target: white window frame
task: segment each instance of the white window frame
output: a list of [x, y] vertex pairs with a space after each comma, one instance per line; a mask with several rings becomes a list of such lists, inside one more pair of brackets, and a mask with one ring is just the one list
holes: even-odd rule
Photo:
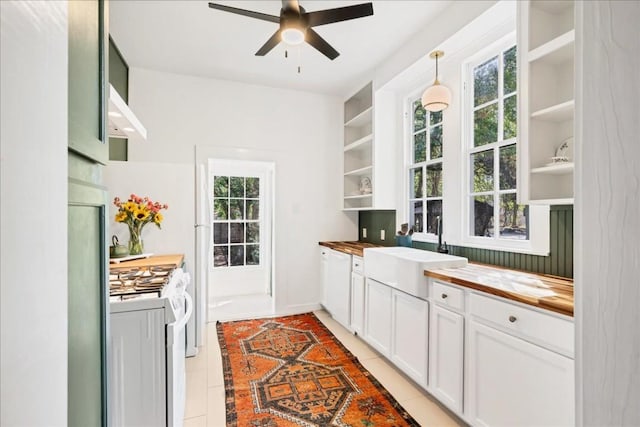
[[[417, 241], [436, 242], [438, 237], [436, 233], [428, 233], [426, 221], [427, 213], [427, 202], [436, 200], [440, 200], [442, 204], [442, 211], [444, 216], [444, 159], [445, 155], [444, 132], [444, 110], [442, 113], [442, 121], [435, 125], [430, 125], [430, 112], [427, 112], [427, 116], [425, 122], [425, 130], [414, 131], [414, 115], [413, 106], [416, 101], [420, 99], [423, 91], [413, 93], [405, 99], [405, 126], [407, 154], [403, 175], [406, 187], [405, 196], [406, 221], [411, 228], [411, 206], [413, 202], [419, 201], [423, 201], [423, 232], [414, 232], [413, 239]], [[441, 164], [442, 168], [442, 180], [443, 186], [442, 195], [437, 197], [428, 197], [426, 185], [427, 181], [427, 167], [434, 164]], [[442, 138], [442, 157], [435, 159], [430, 159], [430, 146], [431, 128], [441, 126]], [[426, 157], [425, 161], [414, 163], [414, 149], [413, 145], [414, 141], [414, 135], [423, 131], [426, 133]], [[411, 182], [411, 170], [422, 167], [423, 179], [423, 197], [419, 198], [412, 198], [411, 194], [413, 190]]]
[[[463, 111], [462, 115], [463, 139], [461, 146], [463, 163], [462, 172], [461, 193], [463, 210], [462, 221], [463, 225], [462, 236], [462, 246], [539, 255], [549, 255], [550, 226], [549, 221], [549, 207], [540, 205], [529, 205], [529, 240], [521, 240], [500, 238], [499, 229], [499, 203], [494, 208], [494, 237], [474, 236], [471, 225], [473, 221], [471, 214], [472, 210], [471, 198], [485, 193], [473, 193], [470, 186], [472, 169], [471, 155], [476, 152], [480, 152], [492, 149], [494, 153], [494, 177], [499, 175], [499, 148], [517, 143], [520, 136], [520, 122], [518, 126], [518, 132], [517, 137], [499, 141], [477, 147], [473, 147], [474, 116], [473, 69], [495, 56], [499, 56], [499, 63], [502, 67], [502, 53], [517, 43], [515, 33], [511, 33], [470, 57], [462, 64], [463, 98]], [[517, 106], [520, 102], [521, 90], [521, 55], [518, 53], [518, 73], [516, 93], [518, 97]], [[494, 190], [486, 193], [488, 195], [513, 193], [513, 190], [500, 190], [498, 180], [494, 179]], [[498, 133], [502, 136], [503, 122], [502, 109], [499, 107], [498, 120]], [[499, 99], [503, 94], [503, 79], [499, 76]], [[522, 184], [518, 179], [516, 193]], [[521, 162], [517, 161], [518, 168]], [[517, 115], [519, 121], [521, 116]]]

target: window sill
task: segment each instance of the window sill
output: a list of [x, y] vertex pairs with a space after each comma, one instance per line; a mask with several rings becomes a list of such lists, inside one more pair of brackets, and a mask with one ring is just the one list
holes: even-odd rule
[[461, 243], [461, 246], [469, 248], [490, 250], [523, 254], [541, 256], [548, 256], [550, 251], [533, 248], [531, 241], [519, 242], [508, 242], [503, 243], [495, 242], [481, 242], [468, 240]]
[[428, 243], [438, 243], [438, 240], [437, 235], [433, 234], [423, 233], [414, 233], [412, 236], [412, 241]]

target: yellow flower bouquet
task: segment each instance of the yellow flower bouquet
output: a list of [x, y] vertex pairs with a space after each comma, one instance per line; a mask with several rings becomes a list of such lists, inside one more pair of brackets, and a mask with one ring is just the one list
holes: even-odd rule
[[153, 223], [159, 228], [161, 228], [161, 224], [164, 218], [160, 210], [164, 209], [168, 209], [168, 205], [154, 202], [147, 197], [140, 197], [132, 193], [126, 202], [122, 202], [117, 196], [114, 200], [114, 205], [119, 208], [115, 216], [116, 222], [124, 223], [128, 226], [130, 234], [129, 247], [129, 253], [132, 255], [138, 255], [143, 253], [143, 244], [141, 236], [142, 230], [146, 224]]

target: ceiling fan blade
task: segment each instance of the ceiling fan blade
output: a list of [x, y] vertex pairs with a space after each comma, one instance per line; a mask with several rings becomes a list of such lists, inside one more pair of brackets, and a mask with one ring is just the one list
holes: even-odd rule
[[276, 23], [280, 23], [280, 17], [243, 9], [212, 3], [208, 3], [210, 8], [232, 13], [262, 20]]
[[313, 29], [309, 28], [306, 31], [306, 35], [305, 39], [307, 43], [332, 60], [339, 56], [339, 52], [338, 52], [327, 42], [317, 33]]
[[300, 9], [298, 0], [282, 0], [282, 9], [285, 10], [292, 10], [299, 14], [300, 13]]
[[308, 20], [308, 25], [311, 27], [349, 20], [373, 15], [373, 8], [372, 3], [367, 3], [363, 4], [337, 8], [310, 12], [304, 14]]
[[277, 30], [269, 39], [255, 54], [257, 56], [264, 56], [276, 46], [280, 43], [281, 39], [280, 30]]

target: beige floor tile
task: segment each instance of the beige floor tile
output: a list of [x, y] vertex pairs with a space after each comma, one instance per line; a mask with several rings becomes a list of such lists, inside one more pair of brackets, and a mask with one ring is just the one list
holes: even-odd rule
[[207, 371], [205, 370], [189, 372], [186, 379], [186, 394], [185, 419], [206, 415], [207, 411]]
[[382, 358], [361, 360], [362, 365], [393, 395], [395, 399], [401, 402], [408, 399], [424, 396], [424, 392], [398, 372], [389, 362]]
[[360, 338], [356, 335], [350, 334], [351, 335], [343, 336], [339, 337], [339, 341], [360, 361], [369, 359], [378, 358], [380, 357], [380, 354], [375, 351]]
[[184, 420], [184, 422], [183, 427], [207, 427], [207, 419], [206, 415], [201, 416], [187, 419]]
[[467, 425], [457, 419], [454, 415], [450, 414], [430, 398], [425, 396], [400, 401], [400, 403], [407, 412], [423, 427], [451, 427], [464, 426]]
[[208, 343], [207, 362], [208, 377], [207, 383], [208, 387], [224, 385], [224, 381], [222, 365], [222, 358], [219, 345], [216, 337], [216, 341]]
[[224, 386], [208, 387], [207, 394], [208, 403], [207, 410], [207, 427], [224, 427], [226, 423], [225, 391]]
[[192, 357], [186, 357], [186, 371], [187, 373], [196, 371], [205, 370], [207, 369], [207, 347], [208, 346], [204, 345], [199, 347], [198, 354]]

